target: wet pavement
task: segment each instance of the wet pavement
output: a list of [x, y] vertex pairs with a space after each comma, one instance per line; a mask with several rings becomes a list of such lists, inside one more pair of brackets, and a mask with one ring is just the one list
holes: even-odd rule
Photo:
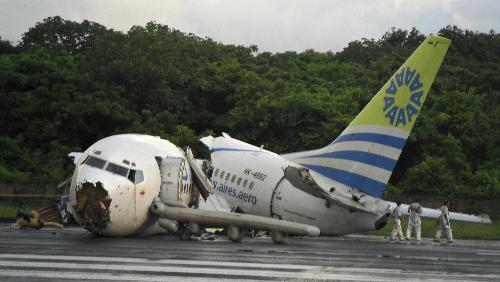
[[436, 280], [461, 281], [500, 281], [500, 241], [458, 240], [455, 245], [433, 244], [431, 239], [425, 237], [422, 245], [393, 243], [379, 236], [369, 236], [355, 235], [339, 237], [299, 238], [289, 238], [288, 243], [283, 245], [273, 244], [270, 238], [245, 238], [242, 243], [233, 243], [223, 238], [208, 240], [180, 241], [177, 236], [165, 235], [146, 237], [116, 238], [95, 237], [86, 231], [77, 227], [71, 227], [60, 230], [53, 229], [8, 231], [8, 224], [0, 224], [0, 281], [102, 280], [139, 281], [162, 281], [181, 280], [186, 281], [238, 280], [309, 280], [408, 281]]

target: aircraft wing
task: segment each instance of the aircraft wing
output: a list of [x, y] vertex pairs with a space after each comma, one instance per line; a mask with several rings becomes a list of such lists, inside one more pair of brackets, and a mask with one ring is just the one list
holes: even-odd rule
[[316, 237], [320, 234], [319, 228], [315, 226], [265, 217], [261, 216], [221, 211], [216, 211], [202, 210], [171, 205], [163, 203], [158, 198], [152, 204], [151, 209], [153, 213], [161, 217], [180, 222], [195, 223], [206, 226], [213, 227], [223, 227], [234, 226], [243, 229], [250, 229], [276, 231], [292, 234]]
[[[453, 212], [449, 212], [449, 219], [457, 221], [488, 224], [492, 222], [489, 216], [485, 214], [477, 215], [468, 214]], [[423, 206], [421, 216], [425, 218], [432, 218], [437, 219], [441, 215], [441, 211], [439, 209], [425, 208]], [[401, 205], [404, 215], [408, 215], [408, 205], [404, 204]], [[396, 203], [392, 202], [388, 202], [392, 210], [395, 206], [396, 208]]]

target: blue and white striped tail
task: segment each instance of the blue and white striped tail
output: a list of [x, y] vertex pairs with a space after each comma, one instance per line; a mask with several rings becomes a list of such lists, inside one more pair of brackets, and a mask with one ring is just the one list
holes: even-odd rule
[[298, 163], [330, 179], [337, 184], [356, 189], [376, 197], [381, 197], [403, 148], [425, 100], [439, 68], [451, 43], [449, 39], [433, 35], [429, 35], [425, 40], [385, 84], [335, 141], [323, 148], [311, 151], [287, 154], [283, 157]]
[[320, 149], [283, 155], [283, 157], [298, 163], [332, 180], [338, 184], [357, 189], [375, 197], [381, 197], [408, 137], [409, 132], [395, 127], [382, 126], [376, 125], [358, 125], [349, 127], [329, 145]]

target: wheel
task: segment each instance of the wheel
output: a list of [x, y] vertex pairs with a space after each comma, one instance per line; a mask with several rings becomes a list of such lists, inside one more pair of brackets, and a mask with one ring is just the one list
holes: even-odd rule
[[180, 239], [184, 241], [189, 240], [190, 240], [191, 233], [192, 234], [190, 230], [183, 225], [182, 226], [179, 230]]

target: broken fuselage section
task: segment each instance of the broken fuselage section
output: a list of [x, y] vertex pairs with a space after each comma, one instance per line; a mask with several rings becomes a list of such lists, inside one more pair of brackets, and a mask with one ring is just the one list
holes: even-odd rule
[[[288, 234], [318, 236], [320, 231], [317, 227], [293, 222], [287, 222], [267, 216], [245, 215], [224, 210], [207, 210], [198, 208], [198, 198], [208, 199], [212, 185], [206, 175], [211, 175], [209, 163], [196, 160], [189, 148], [185, 152], [168, 141], [156, 137], [133, 134], [126, 134], [113, 136], [100, 140], [81, 154], [71, 154], [78, 158], [70, 189], [70, 205], [76, 221], [83, 227], [94, 234], [108, 236], [147, 235], [167, 232], [180, 234], [182, 238], [189, 238], [190, 233], [200, 235], [206, 227], [217, 227], [228, 228], [228, 238], [239, 243], [243, 237], [243, 229], [271, 230], [273, 240], [278, 243], [282, 243]], [[222, 197], [216, 202], [225, 201]]]
[[[169, 158], [176, 159], [184, 159], [184, 152], [168, 141], [157, 137], [134, 134], [122, 134], [108, 137], [100, 140], [91, 146], [84, 153], [75, 155], [75, 169], [72, 179], [70, 190], [70, 206], [75, 219], [80, 225], [93, 234], [108, 236], [148, 235], [161, 233], [165, 231], [158, 223], [158, 216], [151, 213], [149, 209], [154, 198], [160, 196], [161, 178], [160, 169], [158, 160]], [[185, 165], [180, 171], [172, 196], [175, 200], [187, 205], [192, 204], [193, 196], [189, 166]]]

